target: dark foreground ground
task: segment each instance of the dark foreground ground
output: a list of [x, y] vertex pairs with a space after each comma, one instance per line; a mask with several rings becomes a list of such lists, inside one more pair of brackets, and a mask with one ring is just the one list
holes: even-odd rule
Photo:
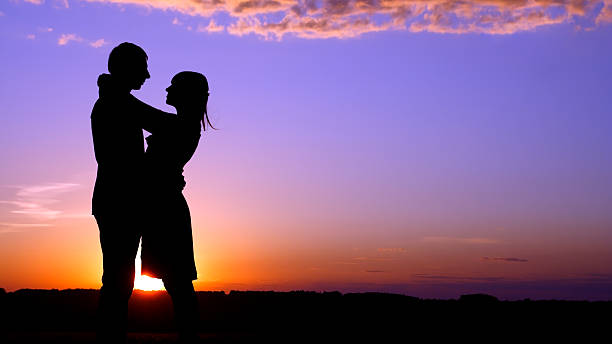
[[[303, 292], [232, 292], [228, 294], [221, 292], [198, 292], [200, 311], [200, 335], [202, 343], [248, 343], [263, 342], [294, 343], [298, 342], [319, 343], [349, 343], [358, 342], [381, 343], [427, 343], [464, 341], [494, 343], [511, 341], [548, 343], [561, 340], [582, 343], [606, 342], [612, 327], [612, 302], [548, 301], [499, 301], [494, 297], [486, 295], [466, 295], [457, 300], [430, 300], [395, 294], [367, 293], [354, 294]], [[21, 290], [7, 294], [0, 290], [0, 343], [93, 343], [98, 290]], [[177, 338], [173, 333], [172, 304], [166, 292], [149, 292], [135, 291], [130, 303], [129, 343], [175, 343]]]

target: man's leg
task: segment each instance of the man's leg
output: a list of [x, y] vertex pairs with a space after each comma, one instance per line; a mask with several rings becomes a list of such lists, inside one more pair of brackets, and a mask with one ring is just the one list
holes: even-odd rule
[[184, 343], [193, 343], [197, 342], [197, 326], [199, 318], [197, 297], [193, 287], [191, 279], [164, 278], [163, 281], [165, 287], [172, 299], [174, 308], [175, 317], [175, 321], [179, 335], [179, 342]]
[[103, 256], [103, 274], [99, 300], [97, 340], [101, 343], [124, 343], [126, 339], [127, 314], [128, 302], [131, 295], [134, 283], [135, 267], [135, 258], [137, 253], [140, 235], [136, 227], [123, 221], [109, 221], [105, 218], [96, 216], [100, 232], [100, 239]]

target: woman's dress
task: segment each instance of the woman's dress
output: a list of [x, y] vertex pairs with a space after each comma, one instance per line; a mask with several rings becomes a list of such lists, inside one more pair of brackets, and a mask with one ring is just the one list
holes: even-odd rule
[[170, 279], [183, 279], [196, 280], [197, 276], [194, 258], [192, 233], [190, 212], [186, 201], [182, 193], [185, 183], [182, 173], [185, 165], [192, 157], [197, 147], [201, 134], [200, 122], [177, 116], [177, 120], [167, 128], [146, 138], [148, 146], [145, 155], [146, 176], [148, 182], [146, 186], [145, 224], [142, 236], [142, 274], [157, 278]]

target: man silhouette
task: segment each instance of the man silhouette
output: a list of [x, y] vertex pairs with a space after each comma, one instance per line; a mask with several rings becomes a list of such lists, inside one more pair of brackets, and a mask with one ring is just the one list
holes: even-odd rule
[[108, 61], [109, 74], [102, 74], [98, 79], [100, 95], [93, 108], [91, 116], [91, 124], [95, 155], [98, 165], [97, 176], [92, 201], [92, 212], [98, 224], [103, 258], [103, 274], [99, 302], [97, 339], [103, 343], [120, 343], [126, 341], [127, 306], [134, 285], [135, 261], [141, 235], [143, 208], [142, 210], [144, 142], [142, 128], [152, 133], [174, 119], [174, 115], [156, 109], [140, 101], [131, 94], [131, 90], [138, 90], [149, 77], [147, 62], [148, 58], [144, 50], [135, 44], [125, 42], [114, 48], [110, 54]]

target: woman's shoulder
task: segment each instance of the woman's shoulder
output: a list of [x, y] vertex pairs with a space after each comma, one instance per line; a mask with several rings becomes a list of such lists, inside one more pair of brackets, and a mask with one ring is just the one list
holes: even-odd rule
[[178, 129], [177, 131], [182, 135], [186, 135], [190, 137], [192, 137], [197, 136], [197, 137], [201, 136], [202, 127], [201, 122], [202, 121], [197, 121], [184, 119], [180, 119], [177, 124], [178, 124]]

